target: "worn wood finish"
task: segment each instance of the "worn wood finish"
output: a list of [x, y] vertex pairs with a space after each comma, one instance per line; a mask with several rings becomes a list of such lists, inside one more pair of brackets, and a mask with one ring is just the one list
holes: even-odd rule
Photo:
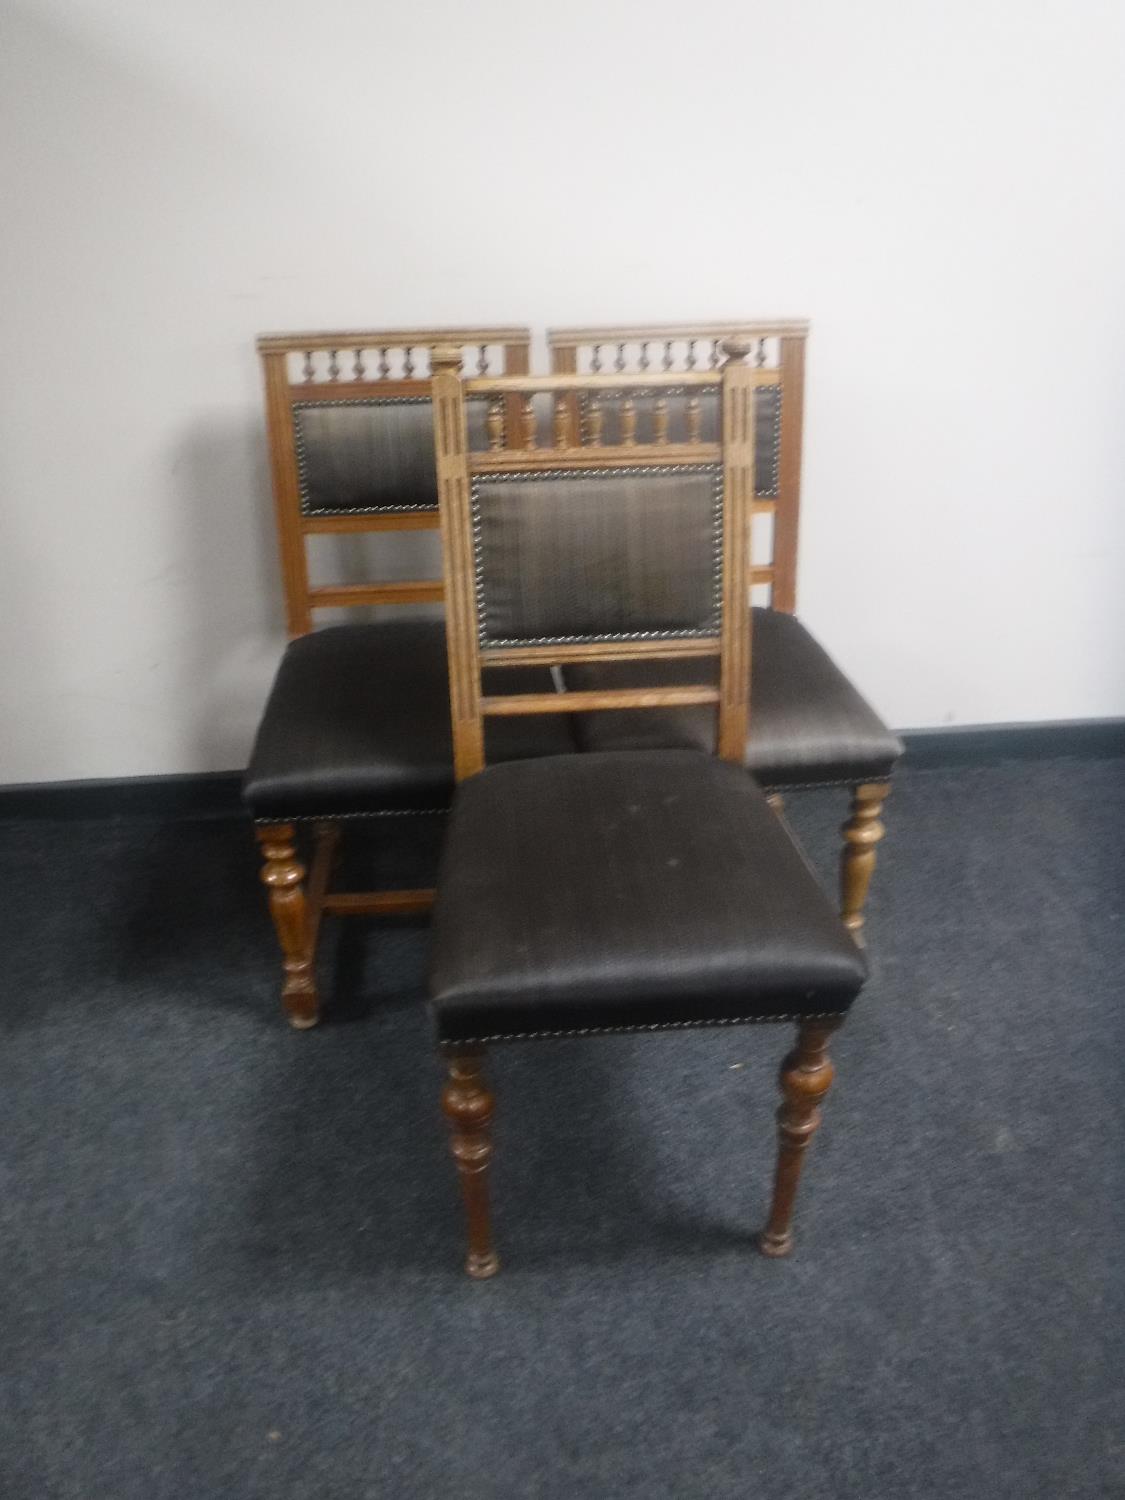
[[302, 518], [300, 528], [303, 534], [352, 534], [394, 531], [437, 530], [441, 524], [437, 509], [424, 512], [388, 512], [375, 515], [353, 515], [314, 516]]
[[298, 468], [285, 352], [265, 354], [263, 361], [266, 396], [267, 427], [280, 558], [289, 634], [294, 637], [308, 633], [313, 626], [308, 600], [309, 585], [306, 554], [301, 525]]
[[[481, 697], [480, 711], [487, 716], [515, 716], [586, 711], [653, 708], [675, 708], [719, 704], [721, 695], [718, 688], [703, 685], [676, 687], [600, 690], [569, 690], [565, 693], [513, 694]], [[546, 656], [537, 657], [538, 662], [549, 658], [550, 647]]]
[[326, 822], [316, 824], [314, 832], [314, 856], [310, 867], [306, 888], [307, 940], [310, 962], [314, 964], [325, 898], [338, 852], [340, 839], [340, 828], [338, 822]]
[[410, 915], [429, 911], [434, 904], [435, 892], [432, 888], [360, 892], [338, 892], [325, 895], [321, 906], [325, 914], [336, 916]]
[[792, 614], [796, 608], [796, 593], [804, 399], [805, 336], [782, 336], [780, 354], [782, 390], [778, 469], [777, 503], [774, 527], [773, 557], [776, 576], [771, 599], [772, 608]]
[[761, 1253], [772, 1258], [787, 1256], [793, 1248], [792, 1218], [805, 1153], [820, 1123], [820, 1104], [830, 1089], [835, 1070], [827, 1054], [828, 1040], [841, 1023], [840, 1019], [808, 1020], [799, 1026], [796, 1047], [785, 1057], [780, 1074], [780, 1086], [783, 1098], [778, 1114], [778, 1153], [772, 1202], [768, 1222], [758, 1241]]
[[337, 382], [291, 383], [289, 389], [294, 405], [304, 406], [353, 400], [359, 402], [377, 402], [382, 400], [406, 398], [428, 398], [430, 387], [428, 378], [394, 379], [387, 377], [374, 381], [363, 382], [352, 379]]
[[[626, 656], [630, 659], [673, 659], [717, 656], [720, 649], [720, 638], [716, 636], [690, 639], [618, 642], [565, 643], [550, 647], [549, 664], [619, 660]], [[543, 665], [545, 648], [540, 646], [490, 647], [482, 649], [482, 666], [499, 666]]]
[[850, 816], [841, 829], [845, 843], [841, 856], [841, 916], [859, 945], [864, 946], [865, 905], [877, 859], [877, 846], [885, 834], [885, 826], [881, 820], [882, 807], [891, 789], [890, 782], [861, 784], [852, 791]]
[[722, 346], [727, 357], [723, 373], [723, 559], [720, 695], [717, 752], [721, 759], [743, 765], [749, 728], [749, 685], [752, 615], [748, 607], [751, 558], [751, 509], [754, 492], [754, 388], [759, 382], [745, 361], [753, 346], [750, 339], [732, 335]]
[[[531, 447], [474, 452], [469, 456], [473, 474], [542, 469], [544, 453], [549, 454], [552, 469], [634, 467], [640, 459], [651, 462], [648, 445], [601, 445], [593, 439], [588, 446], [540, 449]], [[720, 463], [722, 450], [719, 444], [682, 444], [663, 445], [660, 449], [664, 466]]]
[[801, 319], [764, 319], [721, 322], [632, 325], [586, 326], [548, 329], [546, 337], [553, 370], [563, 368], [558, 361], [573, 357], [576, 370], [578, 351], [583, 348], [612, 345], [716, 342], [733, 335], [756, 340], [763, 338], [808, 337], [809, 321]]
[[[530, 351], [526, 331], [522, 339], [504, 345], [505, 374], [512, 377], [527, 375], [530, 368]], [[507, 431], [515, 431], [519, 415], [519, 401], [517, 396], [510, 396], [503, 402]], [[443, 343], [451, 342], [443, 339]]]
[[[493, 395], [555, 393], [625, 394], [636, 391], [668, 391], [683, 388], [695, 389], [716, 388], [722, 383], [719, 372], [695, 372], [635, 374], [624, 373], [569, 375], [551, 374], [542, 376], [469, 378], [464, 381], [466, 396], [473, 397]], [[775, 369], [755, 372], [761, 384], [778, 384], [779, 376]]]
[[319, 1004], [313, 966], [314, 955], [304, 883], [305, 869], [296, 856], [294, 828], [290, 823], [275, 823], [258, 827], [257, 835], [265, 862], [260, 876], [268, 891], [270, 910], [282, 951], [285, 976], [282, 992], [282, 1003], [291, 1025], [298, 1029], [308, 1029], [319, 1020]]
[[473, 539], [470, 509], [469, 457], [464, 404], [464, 384], [460, 375], [460, 350], [453, 346], [441, 346], [433, 351], [433, 401], [435, 420], [435, 450], [442, 533], [442, 553], [446, 603], [446, 624], [455, 776], [459, 781], [480, 771], [484, 765], [484, 741]]
[[363, 605], [377, 606], [423, 602], [441, 602], [445, 594], [441, 581], [423, 580], [411, 580], [377, 584], [348, 584], [316, 587], [309, 590], [309, 600], [311, 608], [344, 607]]
[[488, 1088], [483, 1075], [483, 1052], [479, 1049], [466, 1049], [447, 1058], [448, 1076], [442, 1096], [442, 1107], [451, 1128], [451, 1150], [458, 1170], [466, 1216], [468, 1250], [465, 1269], [470, 1277], [481, 1280], [495, 1275], [500, 1266], [493, 1242], [488, 1184], [488, 1174], [492, 1153], [490, 1129], [495, 1107], [494, 1097]]
[[259, 353], [301, 353], [308, 351], [353, 350], [359, 348], [366, 350], [418, 348], [432, 348], [435, 343], [453, 343], [459, 346], [510, 346], [518, 350], [526, 350], [529, 342], [529, 329], [517, 326], [489, 327], [413, 328], [376, 330], [300, 332], [262, 335], [256, 340]]

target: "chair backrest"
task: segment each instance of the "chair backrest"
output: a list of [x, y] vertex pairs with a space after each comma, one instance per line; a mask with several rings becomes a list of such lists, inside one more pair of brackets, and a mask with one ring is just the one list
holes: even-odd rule
[[[755, 494], [760, 513], [772, 517], [772, 524], [763, 522], [755, 541], [760, 602], [787, 613], [795, 611], [804, 392], [804, 365], [808, 323], [799, 319], [745, 322], [551, 329], [547, 334], [552, 372], [563, 374], [611, 370], [616, 373], [716, 369], [720, 364], [722, 340], [731, 336], [753, 341], [752, 363], [759, 368], [773, 368], [779, 372], [779, 383], [758, 389], [755, 402], [756, 430]], [[704, 435], [717, 435], [717, 399], [704, 403]]]
[[350, 534], [438, 529], [439, 519], [433, 452], [430, 366], [432, 349], [438, 344], [461, 347], [481, 375], [499, 369], [512, 376], [529, 368], [529, 332], [526, 328], [488, 327], [270, 335], [257, 339], [265, 380], [269, 445], [289, 633], [295, 636], [311, 631], [314, 609], [441, 601], [444, 593], [440, 579], [311, 586], [306, 538], [317, 533]]
[[[748, 734], [750, 526], [753, 505], [756, 391], [778, 385], [779, 372], [746, 364], [751, 342], [731, 337], [722, 369], [634, 375], [587, 373], [541, 377], [462, 378], [457, 348], [438, 348], [433, 353], [434, 424], [445, 577], [455, 769], [460, 780], [484, 766], [483, 718], [491, 715], [711, 704], [718, 708], [718, 754], [740, 763]], [[485, 695], [480, 681], [483, 669], [581, 661], [720, 657], [719, 688], [711, 681], [657, 688], [585, 692]], [[467, 404], [487, 400], [484, 443], [475, 445], [466, 419]], [[704, 400], [721, 400], [719, 432], [708, 441], [702, 431]], [[671, 431], [670, 402], [683, 402], [682, 430]]]

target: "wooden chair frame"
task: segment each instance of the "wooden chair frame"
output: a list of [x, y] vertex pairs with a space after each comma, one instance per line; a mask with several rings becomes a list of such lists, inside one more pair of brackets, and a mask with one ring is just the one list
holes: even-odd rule
[[[294, 409], [317, 402], [402, 400], [431, 397], [431, 377], [415, 374], [415, 352], [453, 346], [479, 350], [478, 369], [486, 370], [489, 348], [501, 348], [505, 374], [512, 377], [529, 369], [529, 330], [505, 327], [327, 332], [262, 336], [257, 343], [264, 374], [269, 447], [277, 529], [290, 638], [312, 632], [314, 611], [325, 608], [383, 606], [442, 601], [444, 594], [441, 579], [321, 586], [310, 585], [306, 542], [309, 535], [381, 533], [438, 529], [438, 507], [310, 515], [302, 510], [302, 486]], [[315, 1025], [321, 1014], [314, 968], [319, 930], [324, 915], [398, 915], [427, 911], [433, 904], [434, 890], [331, 891], [330, 884], [340, 841], [340, 822], [328, 817], [313, 824], [313, 857], [307, 869], [298, 856], [297, 827], [289, 822], [260, 821], [256, 830], [264, 861], [262, 876], [284, 960], [283, 1006], [292, 1025], [301, 1030]], [[389, 355], [402, 353], [402, 375], [392, 375]], [[301, 379], [293, 379], [293, 360], [302, 359]], [[315, 356], [328, 354], [326, 370], [319, 371]]]
[[[460, 781], [484, 768], [484, 719], [490, 715], [714, 704], [719, 715], [718, 751], [723, 758], [742, 763], [749, 716], [750, 613], [746, 605], [752, 573], [750, 553], [754, 450], [753, 393], [760, 386], [779, 384], [778, 372], [752, 368], [744, 362], [752, 347], [747, 340], [730, 339], [728, 361], [720, 371], [626, 375], [562, 375], [463, 380], [457, 348], [434, 350], [433, 387], [456, 777]], [[610, 641], [482, 647], [470, 506], [473, 477], [566, 470], [693, 466], [722, 465], [722, 616], [719, 634], [711, 638]], [[483, 695], [482, 669], [596, 660], [606, 661], [711, 656], [720, 658], [720, 683], [559, 694]], [[706, 444], [699, 439], [698, 402], [690, 394], [708, 388], [722, 391], [724, 441]], [[489, 449], [475, 453], [468, 447], [465, 402], [475, 396], [488, 399]], [[688, 392], [687, 441], [669, 441], [665, 400], [670, 392]], [[601, 444], [600, 402], [611, 396], [621, 400], [621, 442], [611, 446]], [[636, 441], [634, 400], [641, 394], [655, 398], [654, 440]], [[551, 396], [553, 446], [539, 448], [534, 397]], [[585, 427], [578, 419], [577, 401], [583, 397], [590, 406]], [[508, 419], [513, 403], [519, 408], [515, 425]]]
[[[460, 782], [484, 768], [483, 724], [488, 715], [714, 704], [718, 714], [717, 754], [742, 766], [749, 721], [751, 518], [754, 508], [754, 391], [779, 380], [779, 372], [747, 366], [751, 340], [732, 335], [722, 343], [727, 360], [719, 371], [630, 375], [558, 374], [542, 379], [465, 380], [459, 375], [460, 353], [453, 348], [434, 351], [434, 400], [456, 775]], [[715, 638], [595, 641], [579, 644], [482, 645], [483, 607], [474, 550], [472, 486], [475, 477], [532, 475], [546, 471], [700, 465], [722, 465], [722, 595], [720, 632]], [[483, 1074], [483, 1045], [450, 1046], [442, 1107], [451, 1127], [451, 1147], [461, 1183], [468, 1233], [467, 1274], [485, 1280], [500, 1269], [492, 1235], [488, 1182], [495, 1101]], [[826, 1042], [839, 1021], [813, 1018], [799, 1025], [796, 1045], [782, 1063], [778, 1155], [769, 1220], [758, 1242], [763, 1255], [784, 1256], [793, 1248], [792, 1217], [805, 1151], [820, 1122], [819, 1106], [833, 1080]], [[663, 688], [490, 697], [482, 693], [481, 674], [485, 667], [717, 655], [721, 682]], [[689, 417], [687, 442], [669, 443], [661, 393], [717, 386], [722, 390], [722, 439], [713, 445], [698, 442], [698, 418]], [[467, 396], [489, 397], [489, 450], [469, 451], [465, 414]], [[621, 399], [620, 445], [600, 445], [600, 421], [588, 416], [603, 396]], [[656, 397], [653, 443], [637, 443], [629, 405], [641, 390]], [[534, 398], [547, 392], [553, 400], [552, 447], [539, 448]], [[519, 406], [514, 430], [505, 421], [514, 400]], [[588, 401], [586, 423], [578, 422], [579, 400]]]
[[[549, 329], [546, 334], [552, 372], [573, 373], [585, 362], [596, 372], [606, 360], [619, 374], [626, 371], [632, 356], [642, 375], [653, 365], [669, 371], [678, 361], [690, 372], [698, 364], [717, 369], [723, 340], [731, 336], [752, 341], [758, 366], [765, 364], [767, 344], [775, 348], [781, 391], [776, 493], [771, 499], [755, 498], [755, 512], [774, 516], [772, 558], [759, 561], [753, 572], [753, 583], [769, 585], [769, 607], [792, 615], [796, 608], [806, 346], [810, 324], [804, 320], [760, 320], [747, 322], [592, 326]], [[851, 788], [849, 816], [840, 829], [844, 841], [840, 859], [840, 907], [844, 922], [862, 945], [866, 902], [877, 859], [877, 846], [886, 834], [880, 812], [891, 789], [890, 782], [868, 782]], [[769, 798], [780, 814], [783, 806], [781, 793]]]

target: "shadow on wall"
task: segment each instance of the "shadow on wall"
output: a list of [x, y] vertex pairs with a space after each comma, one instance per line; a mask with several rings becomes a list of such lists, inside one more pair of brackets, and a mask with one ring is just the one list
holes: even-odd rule
[[188, 430], [173, 460], [176, 533], [172, 542], [182, 630], [182, 649], [177, 659], [178, 691], [195, 709], [194, 763], [215, 768], [244, 767], [262, 707], [286, 639], [285, 611], [277, 554], [265, 437], [260, 419], [245, 413], [218, 412]]

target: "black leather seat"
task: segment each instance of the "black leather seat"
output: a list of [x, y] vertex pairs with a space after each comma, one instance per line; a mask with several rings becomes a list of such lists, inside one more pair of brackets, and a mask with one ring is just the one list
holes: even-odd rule
[[[806, 628], [793, 616], [767, 609], [753, 609], [750, 732], [745, 762], [763, 788], [773, 791], [820, 785], [846, 785], [887, 780], [904, 748]], [[595, 751], [670, 748], [715, 749], [715, 714], [711, 708], [600, 711], [574, 715], [574, 732], [581, 749]], [[568, 689], [586, 689], [699, 682], [702, 664], [687, 659], [679, 662], [597, 663], [568, 665], [563, 674]]]
[[440, 1043], [449, 1047], [530, 1037], [843, 1016], [865, 980], [866, 962], [760, 789], [735, 766], [688, 751], [639, 751], [493, 765], [459, 786], [442, 861], [434, 916], [431, 997]]
[[[283, 656], [258, 732], [244, 784], [244, 798], [255, 818], [262, 820], [446, 807], [453, 789], [452, 745], [444, 622], [424, 620], [333, 626], [292, 641]], [[567, 753], [575, 749], [568, 715], [500, 718], [488, 724], [488, 755], [496, 761]], [[490, 691], [551, 691], [551, 675], [546, 669], [511, 669], [489, 681]]]

